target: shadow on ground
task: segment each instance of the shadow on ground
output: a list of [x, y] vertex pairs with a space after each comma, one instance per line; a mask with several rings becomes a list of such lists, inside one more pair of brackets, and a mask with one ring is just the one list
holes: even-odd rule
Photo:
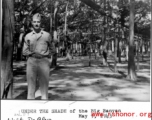
[[[127, 75], [125, 67], [120, 67], [120, 69], [118, 65], [119, 70], [115, 73], [110, 70], [107, 66], [103, 66], [99, 65], [101, 60], [92, 61], [92, 67], [88, 67], [88, 60], [75, 60], [70, 62], [66, 61], [61, 61], [59, 62], [59, 66], [54, 69], [54, 70], [50, 72], [49, 93], [49, 100], [61, 101], [62, 100], [75, 100], [86, 101], [84, 100], [91, 101], [138, 101], [150, 101], [150, 78], [149, 74], [150, 69], [146, 63], [142, 64], [141, 63], [140, 69], [141, 68], [137, 75], [138, 75], [138, 81], [134, 82], [126, 79], [126, 75]], [[22, 91], [15, 96], [14, 99], [26, 99], [27, 93], [27, 84], [23, 84], [25, 85], [19, 85], [15, 88], [14, 93], [18, 91]], [[21, 71], [25, 70], [25, 66], [23, 67], [24, 66], [17, 68], [14, 72], [15, 75], [21, 74], [24, 75], [24, 72], [21, 72]], [[41, 95], [39, 91], [37, 91], [36, 96], [36, 100], [37, 100], [41, 99]], [[22, 83], [27, 83], [24, 79]], [[120, 64], [127, 67], [126, 64]], [[20, 72], [17, 72], [17, 70], [20, 71]], [[16, 84], [18, 84], [17, 81]]]

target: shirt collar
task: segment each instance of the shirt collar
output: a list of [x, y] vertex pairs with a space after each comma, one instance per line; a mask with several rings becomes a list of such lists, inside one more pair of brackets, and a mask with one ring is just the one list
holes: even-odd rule
[[[37, 33], [33, 30], [32, 33], [32, 35]], [[41, 30], [40, 33], [43, 34], [43, 30]]]

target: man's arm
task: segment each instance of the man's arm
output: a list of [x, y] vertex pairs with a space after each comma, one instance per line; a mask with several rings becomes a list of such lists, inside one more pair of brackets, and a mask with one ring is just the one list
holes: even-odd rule
[[34, 53], [30, 51], [30, 43], [27, 36], [26, 36], [24, 41], [23, 52], [24, 57], [25, 56], [29, 56], [33, 54]]

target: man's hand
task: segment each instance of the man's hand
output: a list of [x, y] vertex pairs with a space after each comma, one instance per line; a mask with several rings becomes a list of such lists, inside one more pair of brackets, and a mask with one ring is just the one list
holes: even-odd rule
[[52, 61], [52, 58], [53, 57], [49, 58], [49, 62], [51, 65]]

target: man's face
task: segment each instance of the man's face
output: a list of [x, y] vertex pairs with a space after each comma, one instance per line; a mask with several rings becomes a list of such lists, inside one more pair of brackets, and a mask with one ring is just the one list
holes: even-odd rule
[[40, 19], [33, 18], [32, 24], [34, 29], [37, 30], [41, 29], [40, 28], [41, 23]]

